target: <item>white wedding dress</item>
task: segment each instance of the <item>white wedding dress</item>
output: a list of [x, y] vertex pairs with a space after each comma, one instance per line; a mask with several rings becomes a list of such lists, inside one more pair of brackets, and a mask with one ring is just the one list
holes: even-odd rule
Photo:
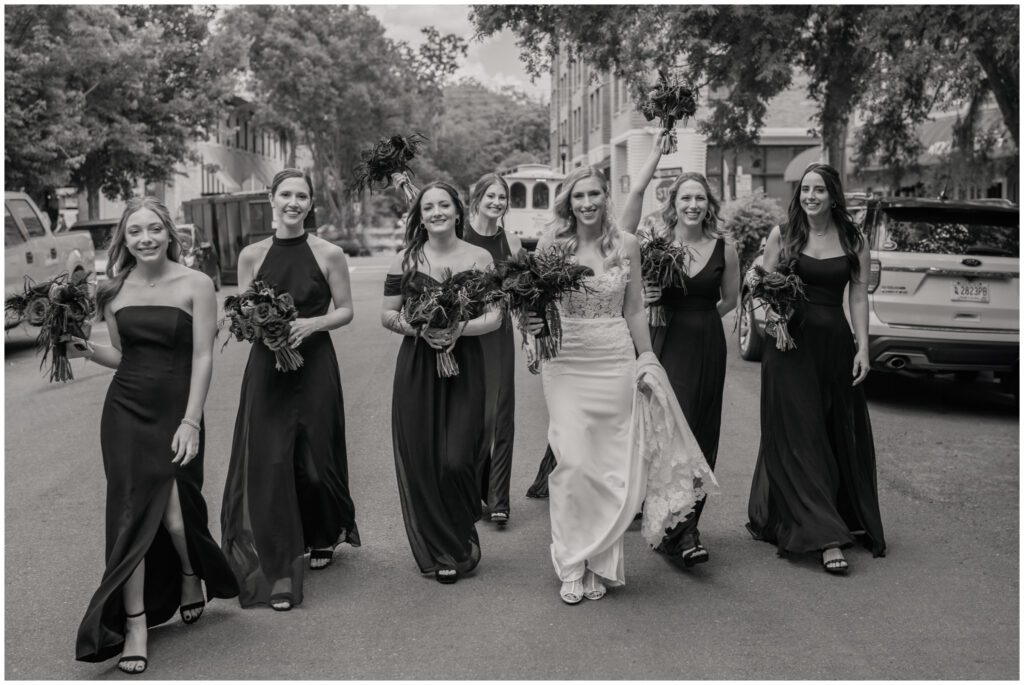
[[652, 515], [644, 523], [644, 538], [656, 545], [666, 528], [685, 518], [698, 498], [718, 488], [666, 380], [659, 384], [663, 369], [638, 370], [654, 386], [646, 396], [635, 389], [638, 371], [634, 345], [622, 311], [629, 270], [628, 258], [620, 264], [586, 280], [590, 292], [569, 293], [559, 304], [563, 339], [557, 358], [542, 362], [541, 373], [550, 422], [547, 437], [558, 462], [548, 479], [552, 537], [551, 554], [556, 573], [563, 582], [581, 579], [587, 567], [609, 586], [624, 585], [623, 536], [646, 498]]

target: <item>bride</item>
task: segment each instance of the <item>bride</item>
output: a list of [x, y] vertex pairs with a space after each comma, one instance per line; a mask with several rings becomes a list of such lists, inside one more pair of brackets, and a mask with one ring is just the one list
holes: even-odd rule
[[[602, 173], [591, 166], [573, 170], [554, 201], [554, 228], [541, 239], [537, 250], [562, 249], [595, 273], [587, 279], [588, 292], [570, 293], [561, 300], [562, 344], [558, 357], [542, 362], [541, 376], [550, 419], [548, 438], [558, 464], [549, 477], [552, 562], [562, 583], [559, 596], [568, 604], [603, 598], [607, 587], [624, 585], [623, 537], [645, 497], [659, 514], [645, 517], [645, 538], [659, 540], [670, 520], [681, 520], [714, 479], [684, 420], [652, 347], [642, 300], [639, 244], [635, 236], [618, 231], [608, 205], [608, 182]], [[530, 333], [540, 332], [541, 318], [530, 316]]]

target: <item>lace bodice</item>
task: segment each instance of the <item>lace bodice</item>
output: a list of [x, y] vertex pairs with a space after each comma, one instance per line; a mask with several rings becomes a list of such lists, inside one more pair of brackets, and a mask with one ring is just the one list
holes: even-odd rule
[[622, 317], [624, 299], [629, 273], [629, 260], [624, 258], [621, 264], [610, 268], [601, 275], [588, 277], [585, 281], [591, 292], [570, 292], [560, 300], [561, 317], [566, 318], [575, 318], [586, 319]]

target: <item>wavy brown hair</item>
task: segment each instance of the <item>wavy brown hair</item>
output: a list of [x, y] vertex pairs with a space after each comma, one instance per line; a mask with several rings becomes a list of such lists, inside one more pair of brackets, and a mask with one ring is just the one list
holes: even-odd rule
[[823, 180], [832, 204], [830, 213], [832, 222], [835, 225], [854, 280], [859, 280], [860, 270], [859, 253], [864, 243], [864, 237], [846, 207], [843, 189], [837, 170], [828, 164], [814, 163], [805, 168], [789, 205], [787, 224], [781, 228], [781, 238], [780, 265], [790, 269], [808, 243], [810, 225], [801, 203], [801, 188], [804, 178], [811, 172], [817, 173]]
[[708, 206], [701, 227], [701, 231], [705, 238], [728, 238], [727, 234], [721, 226], [719, 216], [721, 208], [719, 200], [715, 197], [705, 176], [696, 172], [685, 172], [677, 177], [670, 186], [668, 192], [668, 199], [661, 216], [663, 225], [655, 229], [664, 232], [663, 237], [671, 239], [676, 225], [679, 219], [675, 204], [678, 193], [682, 184], [688, 181], [695, 181], [702, 185], [708, 200]]
[[104, 309], [120, 292], [128, 275], [137, 266], [137, 260], [126, 248], [126, 229], [130, 217], [141, 209], [148, 209], [156, 214], [169, 236], [167, 256], [170, 261], [177, 262], [182, 252], [182, 245], [167, 207], [157, 198], [149, 196], [129, 199], [123, 214], [113, 232], [108, 250], [108, 264], [106, 269], [107, 281], [98, 285], [96, 294], [97, 318], [101, 321], [104, 317]]
[[436, 188], [443, 190], [451, 197], [456, 210], [455, 235], [462, 240], [466, 213], [465, 209], [457, 190], [449, 184], [441, 181], [435, 181], [421, 188], [416, 196], [407, 218], [405, 232], [405, 242], [406, 246], [402, 262], [403, 276], [403, 289], [415, 272], [422, 257], [423, 247], [426, 243], [428, 238], [428, 232], [423, 224], [422, 213], [420, 207], [423, 196], [429, 190]]
[[491, 185], [499, 185], [503, 188], [506, 195], [506, 206], [502, 215], [499, 219], [500, 225], [504, 226], [504, 218], [509, 209], [510, 201], [510, 190], [507, 181], [502, 177], [496, 173], [490, 173], [483, 176], [473, 185], [468, 207], [470, 216], [478, 213], [480, 205], [483, 199], [484, 195]]

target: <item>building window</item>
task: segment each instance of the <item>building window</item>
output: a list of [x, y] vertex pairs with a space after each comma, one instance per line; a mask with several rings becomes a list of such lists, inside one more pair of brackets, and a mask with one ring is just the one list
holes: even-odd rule
[[525, 185], [516, 181], [510, 188], [510, 208], [521, 209], [526, 207], [526, 197], [527, 197]]
[[532, 209], [549, 209], [549, 190], [547, 184], [543, 182], [538, 182], [533, 186]]

